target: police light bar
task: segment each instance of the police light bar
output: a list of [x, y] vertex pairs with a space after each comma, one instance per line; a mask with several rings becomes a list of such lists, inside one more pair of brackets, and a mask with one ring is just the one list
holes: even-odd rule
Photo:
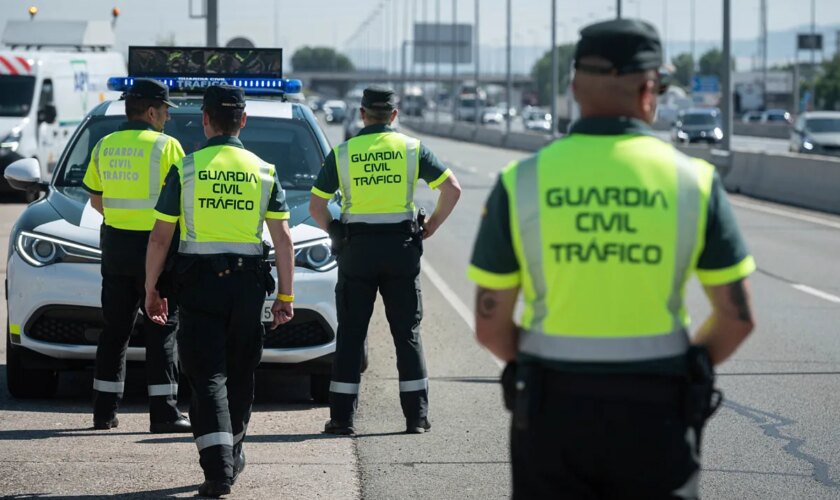
[[[301, 92], [302, 84], [300, 80], [279, 78], [226, 77], [157, 77], [149, 76], [148, 78], [154, 79], [166, 84], [171, 92], [196, 93], [203, 93], [204, 89], [212, 85], [226, 84], [242, 88], [247, 95], [271, 95], [294, 94]], [[136, 77], [112, 77], [108, 79], [107, 85], [110, 90], [124, 92], [128, 90], [134, 83]]]

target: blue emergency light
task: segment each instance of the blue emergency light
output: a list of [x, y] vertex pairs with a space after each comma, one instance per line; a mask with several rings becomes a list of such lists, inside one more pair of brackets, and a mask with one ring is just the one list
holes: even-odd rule
[[[242, 88], [247, 95], [274, 95], [293, 94], [301, 92], [302, 86], [301, 80], [281, 78], [250, 78], [228, 77], [153, 77], [145, 77], [157, 80], [167, 85], [171, 92], [202, 93], [208, 86], [225, 84]], [[124, 92], [128, 90], [134, 83], [135, 77], [112, 77], [108, 79], [107, 85], [110, 90]]]

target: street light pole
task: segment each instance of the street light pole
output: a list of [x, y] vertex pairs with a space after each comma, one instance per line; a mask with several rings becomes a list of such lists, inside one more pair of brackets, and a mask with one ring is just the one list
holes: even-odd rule
[[[474, 25], [474, 57], [475, 83], [477, 90], [480, 85], [480, 51], [479, 44], [480, 40], [479, 33], [479, 23], [480, 17], [479, 13], [480, 7], [480, 0], [475, 0]], [[477, 130], [482, 121], [483, 110], [478, 100], [476, 101], [477, 109], [475, 118], [476, 128]]]
[[552, 126], [551, 135], [556, 136], [558, 132], [558, 109], [557, 102], [559, 91], [559, 60], [557, 46], [557, 0], [551, 0], [551, 104], [551, 122]]
[[457, 109], [457, 101], [455, 97], [457, 86], [457, 75], [458, 51], [458, 43], [459, 41], [457, 25], [457, 0], [452, 0], [452, 89], [451, 94], [452, 100], [452, 111], [453, 121], [454, 121]]
[[722, 146], [725, 151], [731, 152], [731, 137], [733, 116], [732, 103], [731, 66], [731, 0], [723, 0], [723, 63], [721, 89], [722, 97], [721, 96], [722, 123], [723, 140]]
[[208, 47], [218, 47], [218, 42], [217, 36], [218, 32], [218, 0], [206, 0], [206, 43]]
[[816, 39], [815, 16], [815, 0], [811, 0], [811, 39], [812, 43], [811, 48], [811, 67], [810, 71], [811, 87], [811, 110], [816, 110], [816, 65], [815, 57], [816, 55]]
[[506, 103], [507, 109], [505, 110], [506, 122], [506, 133], [509, 134], [511, 130], [511, 115], [510, 110], [512, 107], [512, 63], [511, 59], [512, 43], [512, 13], [511, 0], [506, 0], [507, 33], [506, 34]]
[[619, 19], [623, 18], [622, 17], [622, 0], [616, 0], [616, 17]]
[[435, 42], [435, 83], [434, 98], [433, 98], [435, 105], [435, 124], [439, 123], [439, 102], [438, 102], [440, 79], [440, 27], [441, 21], [440, 0], [436, 0], [436, 11]]

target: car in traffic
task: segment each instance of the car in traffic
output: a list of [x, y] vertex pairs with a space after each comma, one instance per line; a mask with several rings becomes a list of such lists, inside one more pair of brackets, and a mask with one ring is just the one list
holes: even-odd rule
[[840, 112], [832, 111], [805, 112], [798, 117], [791, 131], [789, 147], [791, 152], [840, 156]]
[[327, 123], [336, 124], [342, 123], [347, 118], [347, 105], [344, 101], [338, 100], [328, 100], [323, 104], [322, 109], [324, 114], [324, 118]]
[[551, 130], [551, 115], [549, 111], [543, 108], [535, 107], [528, 107], [523, 110], [521, 116], [525, 130], [531, 131], [550, 132]]
[[364, 123], [361, 117], [360, 107], [350, 108], [348, 116], [344, 124], [344, 140], [346, 141], [356, 136], [363, 127], [364, 129]]
[[679, 143], [688, 144], [697, 143], [718, 144], [722, 142], [723, 136], [720, 113], [717, 108], [694, 108], [681, 111], [678, 115], [677, 119], [672, 128], [672, 139], [674, 143]]
[[747, 111], [742, 115], [741, 119], [742, 123], [756, 123], [761, 122], [762, 117], [764, 112], [758, 111]]
[[505, 120], [504, 113], [504, 109], [496, 106], [487, 108], [483, 111], [482, 116], [481, 122], [484, 124], [500, 124]]
[[[27, 190], [37, 186], [46, 191], [45, 197], [27, 206], [15, 223], [9, 241], [6, 277], [7, 303], [7, 386], [14, 397], [49, 397], [55, 393], [60, 370], [85, 368], [94, 362], [98, 337], [104, 328], [101, 308], [100, 239], [101, 215], [92, 207], [82, 183], [95, 144], [125, 121], [124, 101], [106, 101], [93, 109], [81, 122], [58, 161], [57, 169], [50, 182], [43, 182], [37, 159], [22, 159], [10, 165], [5, 174], [14, 187]], [[327, 402], [332, 359], [335, 350], [337, 319], [333, 296], [338, 274], [328, 235], [316, 225], [309, 215], [308, 204], [311, 188], [330, 146], [312, 111], [305, 104], [285, 102], [281, 99], [248, 95], [247, 105], [248, 123], [239, 136], [246, 147], [265, 160], [275, 164], [291, 210], [290, 223], [295, 255], [295, 315], [292, 321], [275, 329], [270, 329], [272, 297], [267, 297], [261, 318], [266, 326], [262, 366], [282, 368], [309, 375], [311, 394], [317, 402]], [[187, 154], [206, 144], [202, 124], [201, 95], [175, 96], [171, 98], [179, 108], [173, 108], [164, 132], [179, 140]], [[145, 354], [142, 322], [137, 322], [128, 347], [128, 361], [144, 361]], [[330, 208], [337, 217], [339, 208], [332, 201]], [[270, 245], [267, 229], [263, 234]]]
[[770, 124], [776, 124], [787, 125], [792, 123], [792, 119], [791, 114], [787, 111], [783, 109], [770, 109], [762, 113], [761, 119], [761, 123]]

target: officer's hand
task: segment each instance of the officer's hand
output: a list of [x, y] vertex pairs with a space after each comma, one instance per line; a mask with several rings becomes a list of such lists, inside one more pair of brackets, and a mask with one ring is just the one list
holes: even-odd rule
[[435, 233], [438, 228], [437, 224], [430, 219], [425, 222], [423, 226], [423, 240], [427, 239]]
[[145, 310], [148, 318], [160, 325], [165, 325], [168, 318], [168, 301], [160, 296], [157, 290], [153, 290], [148, 292], [147, 290], [145, 302]]
[[277, 327], [290, 321], [294, 317], [293, 304], [292, 302], [285, 302], [276, 299], [272, 307], [273, 318], [272, 329], [276, 329]]

